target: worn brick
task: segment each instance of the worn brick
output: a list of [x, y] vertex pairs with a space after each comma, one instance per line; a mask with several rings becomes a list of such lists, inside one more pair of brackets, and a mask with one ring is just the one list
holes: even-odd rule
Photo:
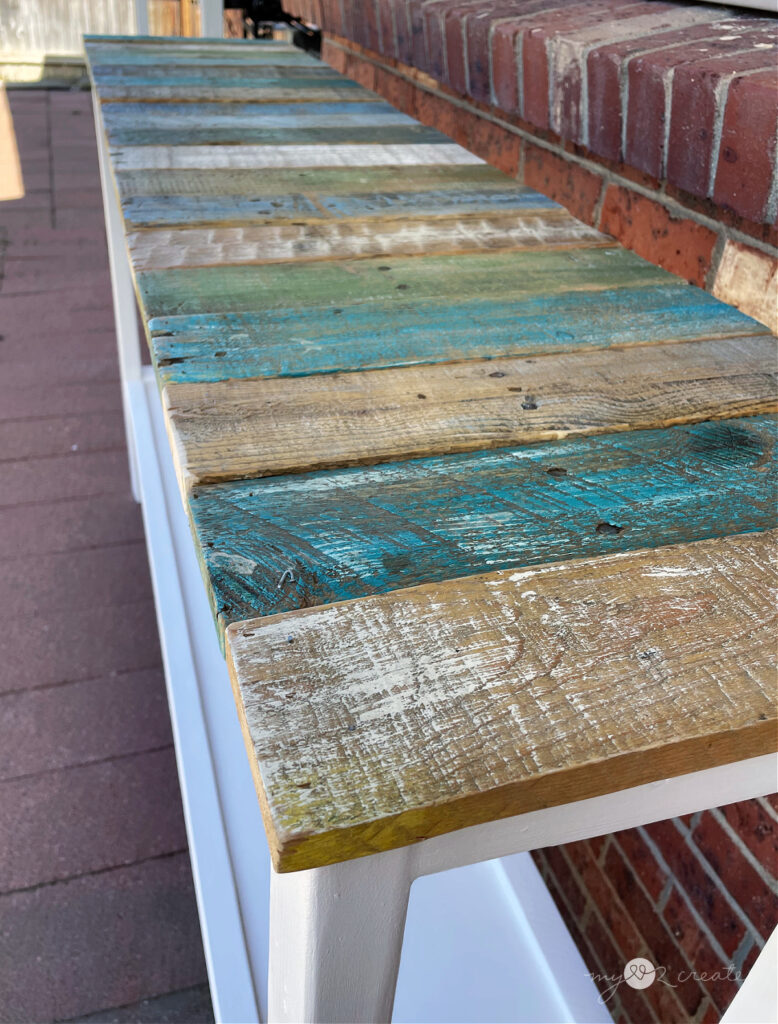
[[705, 811], [693, 833], [693, 839], [729, 892], [762, 936], [766, 939], [778, 925], [778, 894], [770, 888], [711, 813]]
[[480, 117], [470, 122], [465, 144], [467, 148], [501, 171], [515, 178], [518, 170], [521, 143], [520, 136]]
[[652, 898], [656, 901], [662, 891], [667, 880], [667, 875], [657, 861], [653, 853], [637, 829], [630, 829], [619, 832], [614, 837], [633, 870], [640, 879]]
[[698, 286], [704, 286], [717, 235], [708, 228], [688, 219], [675, 219], [660, 203], [620, 186], [610, 185], [606, 191], [599, 228], [641, 256]]
[[696, 976], [705, 975], [701, 983], [722, 1013], [728, 1007], [738, 988], [734, 968], [720, 958], [699, 926], [678, 888], [673, 886], [663, 912], [663, 916], [673, 936], [685, 954]]
[[717, 270], [712, 290], [714, 295], [723, 301], [735, 306], [748, 315], [767, 325], [774, 333], [778, 333], [778, 260], [769, 255], [736, 242], [727, 240]]
[[120, 675], [115, 673], [100, 678], [59, 686], [3, 695], [0, 699], [0, 779], [68, 767], [117, 756], [137, 753], [167, 745], [172, 742], [163, 673], [160, 667]]
[[0, 783], [0, 892], [7, 892], [135, 862], [186, 848], [186, 838], [173, 749], [141, 753], [106, 761], [41, 773]]
[[[646, 997], [657, 1012], [660, 1020], [665, 1021], [673, 1017], [683, 1021], [682, 1012], [693, 1016], [703, 999], [703, 993], [698, 983], [689, 977], [682, 980], [678, 976], [689, 969], [689, 964], [653, 905], [643, 893], [632, 870], [614, 843], [607, 850], [605, 866], [608, 877], [634, 923], [638, 922], [648, 953], [648, 958], [658, 967], [663, 967], [674, 988], [661, 984], [655, 984], [645, 991]], [[679, 1010], [677, 1003], [684, 1009]]]
[[472, 11], [472, 5], [466, 3], [453, 5], [442, 15], [443, 19], [446, 55], [446, 84], [460, 94], [465, 95], [467, 90], [467, 73], [465, 43], [466, 16]]
[[721, 812], [729, 824], [765, 869], [773, 876], [778, 878], [778, 825], [757, 800], [747, 800], [721, 807]]
[[[467, 71], [468, 93], [474, 98], [484, 103], [490, 103], [492, 98], [491, 77], [491, 53], [490, 38], [493, 25], [499, 20], [516, 14], [516, 3], [509, 0], [483, 5], [468, 15], [465, 25], [467, 41]], [[522, 18], [539, 8], [539, 3], [544, 3], [548, 9], [550, 0], [523, 0], [521, 11]]]
[[624, 963], [639, 953], [643, 945], [643, 941], [639, 931], [626, 912], [601, 867], [596, 863], [588, 842], [583, 842], [565, 845], [565, 851], [577, 870], [584, 890], [596, 908], [620, 953]]
[[103, 1007], [126, 1005], [150, 996], [166, 993], [204, 983], [206, 976], [188, 854], [184, 853], [28, 891], [0, 896], [0, 1019], [11, 1022], [57, 1020], [95, 1011]]
[[595, 209], [603, 187], [603, 178], [578, 165], [566, 160], [552, 152], [527, 142], [524, 151], [524, 180], [527, 185], [534, 188], [563, 205], [577, 218], [589, 224], [593, 224]]
[[573, 876], [560, 848], [556, 847], [550, 847], [545, 850], [545, 857], [549, 869], [567, 900], [573, 914], [580, 918], [586, 903], [586, 898], [581, 888]]
[[[628, 1015], [628, 1019], [635, 1024], [657, 1020], [643, 991], [634, 989], [623, 982], [623, 971], [627, 960], [615, 947], [609, 935], [594, 915], [590, 915], [585, 931], [585, 938], [603, 969], [602, 974], [606, 977], [595, 977], [595, 981], [607, 1007], [612, 1008], [615, 994]], [[662, 1024], [673, 1024], [670, 1020]]]
[[679, 886], [690, 899], [699, 915], [715, 935], [725, 954], [731, 957], [739, 945], [745, 933], [744, 925], [723, 895], [709, 872], [704, 869], [671, 822], [664, 821], [647, 825], [646, 830], [657, 845], [672, 871]]
[[757, 221], [764, 219], [776, 157], [776, 126], [778, 122], [778, 68], [769, 71], [734, 78], [729, 87], [725, 110], [713, 196], [716, 202], [732, 209], [742, 216]]

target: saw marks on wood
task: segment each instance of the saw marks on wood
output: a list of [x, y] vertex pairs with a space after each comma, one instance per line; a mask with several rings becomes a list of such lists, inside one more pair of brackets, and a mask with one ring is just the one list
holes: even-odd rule
[[333, 602], [486, 571], [769, 529], [775, 524], [776, 467], [775, 454], [778, 422], [771, 416], [581, 437], [514, 448], [195, 487], [190, 496], [189, 507], [213, 606], [220, 627], [231, 621]]
[[228, 631], [228, 660], [277, 870], [296, 870], [389, 849], [457, 829], [770, 752], [775, 747], [776, 715], [774, 648], [778, 575], [774, 562], [775, 532], [578, 561], [415, 588], [338, 606], [234, 624]]
[[163, 392], [169, 428], [186, 485], [248, 477], [256, 477], [492, 448], [561, 438], [571, 434], [592, 434], [778, 411], [776, 396], [776, 344], [773, 338], [761, 337], [630, 348], [618, 353], [603, 351], [546, 356], [540, 359], [501, 359], [333, 375], [267, 380], [228, 380], [217, 383], [169, 384]]

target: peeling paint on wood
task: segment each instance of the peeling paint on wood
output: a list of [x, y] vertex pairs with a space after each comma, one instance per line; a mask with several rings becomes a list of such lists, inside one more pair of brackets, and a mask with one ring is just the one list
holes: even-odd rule
[[776, 536], [769, 533], [591, 559], [416, 588], [323, 609], [307, 609], [292, 615], [238, 623], [227, 631], [231, 674], [276, 869], [297, 870], [385, 850], [472, 825], [596, 795], [772, 751], [775, 747], [776, 709], [774, 657], [778, 576], [773, 558]]

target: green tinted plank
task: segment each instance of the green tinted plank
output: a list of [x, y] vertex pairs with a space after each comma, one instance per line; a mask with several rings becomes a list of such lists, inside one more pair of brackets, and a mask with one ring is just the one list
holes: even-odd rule
[[[120, 196], [125, 201], [131, 197], [154, 196], [194, 196], [281, 197], [302, 192], [336, 196], [378, 194], [396, 190], [400, 180], [403, 192], [472, 188], [505, 190], [510, 184], [504, 175], [481, 162], [463, 165], [348, 166], [334, 167], [299, 167], [252, 169], [150, 169], [118, 171], [115, 175]], [[524, 187], [513, 185], [518, 192]]]
[[154, 362], [162, 382], [201, 382], [240, 378], [283, 377], [516, 355], [531, 355], [709, 337], [727, 337], [768, 332], [766, 328], [700, 290], [680, 283], [588, 292], [546, 293], [502, 301], [477, 298], [394, 306], [385, 301], [339, 309], [301, 308], [245, 313], [155, 318], [149, 325]]
[[118, 37], [109, 42], [96, 37], [85, 37], [85, 48], [90, 64], [94, 68], [106, 65], [138, 66], [153, 69], [163, 64], [167, 67], [179, 65], [220, 66], [261, 67], [284, 66], [304, 66], [321, 68], [321, 61], [291, 46], [282, 44], [259, 44], [246, 41], [230, 41], [216, 42], [194, 41], [187, 43], [177, 39], [173, 40], [165, 39], [136, 42], [125, 42]]
[[232, 621], [495, 570], [768, 529], [776, 524], [776, 467], [774, 458], [778, 424], [774, 417], [756, 417], [543, 443], [525, 447], [424, 459], [408, 462], [203, 486], [192, 491], [189, 505], [213, 603], [221, 627]]
[[252, 144], [279, 145], [366, 143], [372, 142], [385, 144], [451, 142], [445, 135], [421, 125], [383, 101], [354, 103], [324, 102], [301, 108], [299, 104], [265, 103], [109, 103], [102, 108], [106, 133], [111, 146]]
[[397, 218], [487, 214], [506, 211], [541, 210], [561, 210], [558, 204], [532, 190], [519, 188], [501, 189], [452, 188], [447, 190], [405, 191], [364, 194], [328, 194], [319, 192], [310, 198], [300, 193], [265, 196], [173, 196], [165, 195], [132, 197], [123, 201], [122, 208], [126, 224], [136, 227], [207, 224], [254, 223], [288, 220], [334, 218]]
[[[338, 308], [353, 304], [384, 303], [387, 309], [413, 310], [420, 301], [474, 298], [513, 301], [526, 296], [588, 290], [597, 291], [627, 286], [666, 285], [676, 279], [631, 253], [617, 248], [594, 248], [574, 251], [542, 251], [453, 255], [433, 257], [351, 260], [329, 263], [175, 269], [137, 274], [137, 284], [147, 318], [188, 314], [282, 310], [311, 307]], [[315, 338], [301, 337], [300, 342], [316, 344]]]

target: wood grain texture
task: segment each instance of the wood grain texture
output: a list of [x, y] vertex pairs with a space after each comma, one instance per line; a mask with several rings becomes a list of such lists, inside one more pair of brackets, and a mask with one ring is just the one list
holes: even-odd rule
[[501, 359], [288, 379], [230, 380], [212, 383], [168, 385], [162, 394], [182, 485], [273, 475], [493, 448], [562, 438], [571, 435], [653, 428], [717, 418], [746, 416], [778, 411], [776, 341], [767, 335], [740, 339], [700, 341], [625, 349], [617, 355], [608, 350], [546, 356], [539, 359]]
[[487, 571], [768, 529], [776, 525], [776, 443], [778, 422], [772, 416], [582, 437], [521, 447], [298, 475], [199, 486], [190, 493], [189, 509], [218, 628], [232, 621], [319, 605]]
[[[264, 145], [162, 145], [122, 146], [112, 151], [112, 165], [115, 170], [199, 169], [203, 170], [234, 169], [314, 168], [433, 165], [455, 164], [462, 165], [482, 163], [479, 158], [453, 143], [428, 141], [423, 138], [394, 143], [384, 132], [380, 140], [373, 142], [309, 145], [297, 143], [279, 144], [266, 137]], [[407, 130], [402, 125], [395, 129], [401, 133]], [[320, 129], [319, 134], [326, 133], [328, 129]], [[369, 133], [372, 129], [358, 129]], [[331, 142], [329, 137], [323, 141]]]
[[587, 246], [609, 246], [612, 240], [562, 211], [541, 209], [507, 214], [442, 217], [414, 217], [408, 220], [357, 221], [292, 224], [268, 224], [229, 227], [151, 229], [127, 234], [127, 243], [135, 269], [139, 272], [180, 267], [224, 267], [230, 265], [353, 259], [380, 256], [400, 256], [542, 248], [583, 248]]
[[405, 193], [421, 190], [483, 189], [531, 191], [514, 184], [502, 174], [478, 160], [474, 163], [452, 164], [422, 164], [320, 167], [310, 168], [301, 167], [253, 169], [130, 170], [117, 172], [115, 177], [120, 197], [125, 203], [129, 198], [145, 196], [166, 197], [188, 196], [281, 198], [299, 193], [349, 196], [396, 191], [399, 179]]
[[178, 39], [159, 42], [133, 42], [123, 46], [119, 42], [91, 41], [85, 36], [85, 50], [92, 68], [114, 64], [152, 69], [163, 65], [167, 68], [182, 65], [190, 65], [195, 61], [202, 67], [236, 66], [243, 68], [284, 66], [321, 68], [321, 62], [294, 47], [281, 45], [268, 47], [249, 42], [233, 41], [216, 44], [212, 43], [183, 43]]
[[774, 751], [778, 743], [774, 654], [778, 579], [774, 557], [776, 533], [769, 532], [452, 581], [287, 616], [238, 623], [228, 630], [228, 661], [276, 868], [282, 871], [314, 867], [401, 846], [467, 826], [585, 798]]
[[298, 376], [521, 355], [542, 355], [559, 352], [716, 337], [732, 337], [757, 333], [760, 326], [702, 291], [683, 284], [631, 287], [589, 291], [548, 292], [507, 300], [468, 298], [391, 305], [387, 301], [332, 308], [296, 308], [238, 313], [153, 318], [148, 324], [153, 361], [161, 382], [209, 382], [230, 379]]
[[529, 189], [477, 189], [473, 188], [364, 194], [334, 194], [318, 191], [307, 194], [288, 191], [283, 194], [258, 195], [182, 196], [172, 197], [168, 195], [132, 197], [123, 201], [122, 210], [127, 226], [143, 227], [206, 224], [222, 227], [232, 225], [250, 226], [271, 222], [331, 219], [383, 219], [407, 220], [411, 218], [493, 215], [499, 212], [541, 211], [562, 213], [559, 205]]
[[570, 252], [538, 250], [406, 258], [401, 257], [294, 264], [178, 269], [136, 273], [136, 283], [147, 319], [184, 315], [318, 308], [332, 310], [358, 305], [375, 308], [377, 329], [387, 311], [409, 310], [466, 298], [512, 301], [526, 297], [612, 289], [628, 286], [668, 285], [676, 280], [671, 275], [620, 249], [595, 247]]
[[381, 101], [377, 102], [323, 102], [309, 105], [264, 103], [189, 103], [139, 102], [107, 103], [103, 105], [103, 119], [108, 140], [112, 147], [152, 146], [241, 145], [259, 144], [272, 146], [318, 144], [328, 145], [361, 144], [452, 144], [446, 136], [417, 122]]

